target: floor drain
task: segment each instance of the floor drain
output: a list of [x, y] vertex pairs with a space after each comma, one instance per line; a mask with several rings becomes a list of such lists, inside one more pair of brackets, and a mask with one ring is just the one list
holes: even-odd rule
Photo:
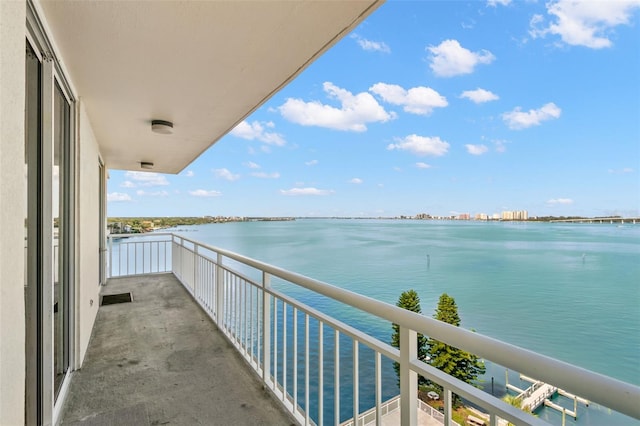
[[123, 303], [127, 303], [132, 302], [132, 294], [129, 292], [126, 293], [102, 295], [101, 306], [113, 304]]

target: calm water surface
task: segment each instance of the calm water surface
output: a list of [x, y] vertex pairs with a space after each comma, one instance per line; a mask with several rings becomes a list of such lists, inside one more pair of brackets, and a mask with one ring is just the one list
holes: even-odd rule
[[[177, 229], [190, 238], [223, 248], [387, 302], [395, 304], [401, 291], [413, 288], [420, 294], [423, 314], [432, 316], [440, 294], [446, 292], [456, 299], [463, 327], [640, 386], [640, 225], [519, 223], [491, 223], [427, 221], [302, 219], [288, 222], [249, 222], [204, 225]], [[332, 315], [385, 341], [390, 339], [390, 325], [301, 290], [283, 285], [282, 290]], [[633, 424], [640, 423], [593, 404], [588, 408], [579, 407], [578, 422], [567, 418], [567, 424], [590, 425]], [[490, 392], [492, 376], [496, 396], [504, 393], [505, 369], [488, 362], [483, 386]], [[350, 383], [343, 383], [340, 397], [345, 399], [341, 412], [344, 418], [350, 418]], [[543, 409], [538, 414], [551, 423], [561, 424], [561, 415], [553, 410]], [[393, 371], [384, 378], [385, 392], [390, 396], [397, 393]], [[525, 388], [513, 372], [508, 380]], [[370, 408], [374, 402], [362, 400], [362, 409]], [[556, 402], [572, 408], [573, 404], [561, 398]], [[333, 413], [325, 411], [325, 418]]]

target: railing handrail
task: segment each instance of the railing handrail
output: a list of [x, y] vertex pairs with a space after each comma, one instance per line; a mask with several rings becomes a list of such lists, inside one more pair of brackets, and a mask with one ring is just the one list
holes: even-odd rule
[[[135, 236], [159, 236], [168, 235], [204, 248], [312, 291], [394, 323], [466, 351], [516, 371], [526, 374], [583, 397], [619, 412], [640, 420], [640, 387], [577, 366], [477, 333], [436, 320], [360, 294], [260, 261], [171, 232], [157, 233], [135, 234]], [[132, 234], [116, 234], [109, 237], [130, 236]], [[421, 366], [415, 366], [419, 371]]]
[[[114, 238], [130, 238], [139, 237], [162, 236], [174, 236], [182, 237], [172, 232], [147, 232], [143, 233], [127, 233], [111, 234], [107, 235], [107, 239]], [[203, 243], [195, 242], [199, 245], [203, 245]]]

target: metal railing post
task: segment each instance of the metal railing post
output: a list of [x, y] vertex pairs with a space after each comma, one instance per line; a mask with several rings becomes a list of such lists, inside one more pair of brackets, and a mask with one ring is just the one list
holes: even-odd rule
[[[173, 275], [179, 276], [176, 273], [176, 268], [175, 261], [176, 255], [173, 251], [173, 247], [175, 242], [176, 236], [172, 234], [171, 236], [171, 240], [169, 240], [169, 243], [171, 247], [171, 272], [173, 272]], [[167, 261], [165, 256], [165, 262]]]
[[400, 326], [400, 364], [401, 422], [402, 426], [417, 425], [417, 373], [411, 370], [410, 363], [417, 359], [417, 335], [416, 331]]
[[216, 271], [216, 307], [215, 318], [218, 326], [223, 328], [224, 308], [224, 298], [223, 271], [222, 266], [222, 255], [219, 253], [217, 253], [216, 263], [215, 267]]
[[499, 422], [497, 415], [495, 413], [491, 413], [490, 416], [490, 426], [498, 426]]
[[453, 424], [452, 421], [452, 400], [453, 396], [451, 390], [447, 388], [443, 388], [443, 399], [444, 417], [443, 422], [445, 426]]
[[375, 404], [376, 422], [376, 426], [382, 426], [382, 411], [381, 407], [382, 391], [382, 382], [381, 371], [382, 365], [380, 352], [375, 351]]
[[108, 235], [109, 258], [109, 264], [107, 270], [107, 278], [111, 278], [112, 277], [113, 257], [113, 239], [110, 235], [109, 237]]
[[358, 425], [359, 411], [359, 347], [357, 339], [353, 339], [352, 348], [353, 365], [352, 380], [352, 387], [353, 409], [353, 413], [354, 425]]
[[270, 327], [271, 321], [271, 295], [266, 291], [270, 286], [270, 275], [264, 271], [262, 274], [262, 288], [263, 292], [262, 307], [263, 316], [262, 323], [262, 346], [263, 350], [262, 371], [263, 375], [262, 379], [265, 384], [269, 385], [270, 381], [271, 347], [271, 331]]
[[194, 258], [193, 267], [193, 289], [196, 300], [202, 300], [201, 296], [199, 292], [198, 277], [199, 279], [198, 268], [198, 247], [200, 247], [196, 244], [194, 244], [194, 250], [193, 254]]

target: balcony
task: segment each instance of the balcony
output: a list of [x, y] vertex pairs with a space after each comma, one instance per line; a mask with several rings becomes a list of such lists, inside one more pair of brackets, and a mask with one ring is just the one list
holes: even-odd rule
[[[272, 424], [452, 424], [452, 396], [453, 392], [480, 409], [479, 420], [489, 424], [547, 424], [470, 385], [463, 383], [417, 359], [416, 333], [422, 333], [635, 418], [640, 418], [640, 388], [393, 306], [228, 251], [208, 246], [180, 235], [155, 233], [138, 236], [112, 235], [109, 242], [109, 281], [102, 295], [131, 292], [134, 302], [104, 306], [100, 309], [84, 365], [73, 380], [63, 422], [161, 424], [165, 422], [177, 423]], [[400, 324], [401, 348], [397, 348], [322, 311], [329, 302], [388, 323]], [[417, 375], [442, 385], [443, 412], [435, 411], [417, 398]], [[398, 393], [392, 368], [393, 361], [400, 364], [400, 388]], [[308, 306], [309, 295], [320, 304]]]
[[263, 389], [259, 381], [244, 364], [243, 360], [172, 274], [149, 274], [140, 276], [111, 279], [104, 290], [104, 294], [132, 293], [134, 302], [107, 305], [100, 308], [83, 368], [74, 374], [62, 424], [86, 425], [219, 424], [224, 420], [224, 424], [290, 424], [294, 422]]

